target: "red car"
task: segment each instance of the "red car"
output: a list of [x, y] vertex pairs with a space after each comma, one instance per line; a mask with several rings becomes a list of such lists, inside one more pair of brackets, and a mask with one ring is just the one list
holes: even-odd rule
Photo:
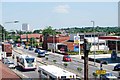
[[19, 42], [17, 46], [20, 47], [21, 46]]
[[68, 55], [64, 55], [63, 57], [63, 61], [70, 62], [72, 61], [72, 58]]

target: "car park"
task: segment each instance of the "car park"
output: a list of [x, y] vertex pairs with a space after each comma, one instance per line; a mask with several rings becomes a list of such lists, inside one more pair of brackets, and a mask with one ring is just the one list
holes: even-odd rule
[[117, 77], [111, 73], [110, 72], [106, 72], [106, 74], [102, 75], [101, 76], [102, 80], [117, 80]]
[[116, 65], [114, 67], [115, 72], [116, 71], [120, 71], [120, 63]]
[[63, 61], [70, 62], [72, 61], [72, 58], [68, 55], [64, 55], [63, 57]]

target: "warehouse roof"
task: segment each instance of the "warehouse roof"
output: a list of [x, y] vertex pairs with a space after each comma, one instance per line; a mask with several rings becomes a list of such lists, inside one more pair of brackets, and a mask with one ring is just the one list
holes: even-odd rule
[[5, 80], [9, 79], [14, 80], [20, 80], [20, 77], [11, 70], [5, 65], [0, 61], [0, 80]]

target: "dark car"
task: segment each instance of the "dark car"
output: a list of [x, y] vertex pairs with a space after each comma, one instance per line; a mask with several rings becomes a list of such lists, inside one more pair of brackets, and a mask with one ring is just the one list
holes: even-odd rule
[[43, 51], [39, 51], [38, 53], [38, 57], [45, 57], [45, 51], [41, 52]]
[[72, 61], [72, 58], [68, 55], [64, 55], [63, 57], [63, 61], [70, 62]]
[[117, 59], [117, 55], [116, 51], [112, 51], [111, 58], [112, 60], [116, 60]]
[[118, 65], [114, 66], [114, 70], [116, 71], [120, 71], [120, 64], [116, 64]]
[[28, 49], [28, 46], [24, 46], [24, 49]]
[[35, 51], [35, 53], [37, 53], [41, 50], [37, 48], [36, 48]]
[[30, 45], [29, 50], [33, 51], [34, 50], [32, 46], [31, 47]]

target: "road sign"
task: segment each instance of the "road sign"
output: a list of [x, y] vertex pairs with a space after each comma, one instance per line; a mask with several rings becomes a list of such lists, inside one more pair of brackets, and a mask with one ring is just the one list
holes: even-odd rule
[[74, 36], [74, 43], [80, 43], [80, 36]]
[[106, 70], [96, 70], [96, 74], [106, 74]]

